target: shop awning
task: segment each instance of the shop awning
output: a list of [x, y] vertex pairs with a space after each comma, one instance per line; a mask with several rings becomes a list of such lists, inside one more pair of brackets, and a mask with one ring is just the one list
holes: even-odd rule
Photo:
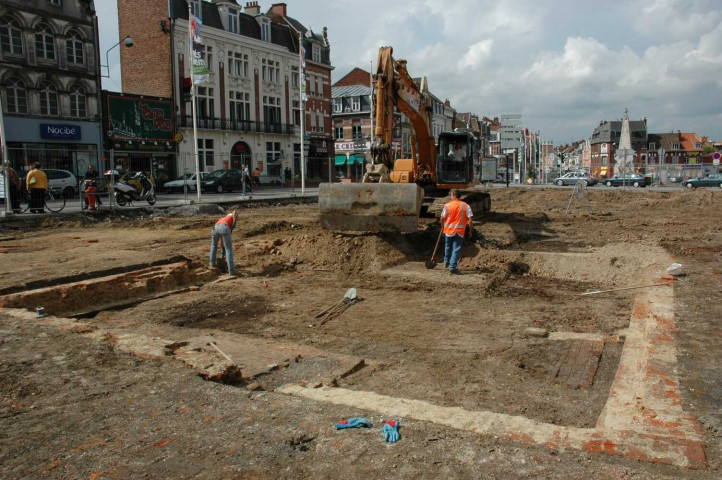
[[[356, 156], [352, 154], [348, 156], [348, 162], [351, 166], [355, 163], [363, 164], [365, 160], [365, 156]], [[347, 161], [347, 158], [345, 154], [337, 154], [335, 157], [335, 165], [340, 166], [345, 165]]]

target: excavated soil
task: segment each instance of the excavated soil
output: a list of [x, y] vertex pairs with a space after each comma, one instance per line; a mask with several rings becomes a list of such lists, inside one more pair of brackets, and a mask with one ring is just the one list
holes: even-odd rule
[[[314, 205], [257, 207], [242, 210], [233, 240], [238, 277], [228, 278], [206, 268], [210, 229], [216, 217], [169, 215], [159, 212], [138, 216], [72, 217], [0, 224], [0, 286], [5, 306], [36, 309], [45, 292], [54, 313], [83, 316], [99, 327], [166, 338], [232, 334], [316, 349], [324, 354], [298, 359], [248, 381], [268, 391], [285, 383], [306, 382], [335, 367], [337, 357], [363, 359], [365, 366], [335, 380], [338, 386], [468, 409], [518, 415], [543, 422], [574, 427], [594, 427], [616, 373], [636, 290], [625, 290], [581, 297], [582, 293], [658, 282], [661, 258], [682, 262], [686, 273], [676, 284], [683, 403], [706, 427], [708, 466], [702, 473], [577, 453], [556, 454], [490, 439], [478, 440], [431, 425], [408, 425], [406, 442], [397, 453], [378, 451], [364, 431], [358, 448], [334, 441], [333, 422], [357, 414], [336, 406], [309, 406], [302, 400], [266, 392], [237, 395], [241, 390], [193, 379], [186, 370], [137, 359], [85, 343], [72, 332], [36, 330], [0, 314], [5, 337], [0, 347], [4, 443], [2, 477], [13, 478], [40, 472], [57, 477], [120, 474], [125, 477], [220, 478], [336, 477], [335, 463], [350, 454], [356, 460], [348, 478], [364, 478], [397, 467], [400, 477], [449, 478], [570, 478], [607, 471], [602, 477], [705, 478], [719, 474], [719, 406], [722, 402], [719, 362], [722, 274], [722, 193], [712, 190], [668, 193], [589, 189], [590, 208], [574, 208], [566, 214], [570, 189], [493, 189], [493, 212], [475, 221], [476, 239], [463, 247], [460, 276], [450, 276], [440, 264], [431, 270], [425, 268], [438, 234], [438, 224], [426, 217], [416, 234], [342, 234], [320, 230]], [[554, 379], [573, 340], [530, 335], [530, 328], [606, 339], [591, 385], [571, 385]], [[349, 287], [355, 287], [362, 299], [322, 326], [316, 314], [340, 301]], [[217, 422], [188, 426], [171, 415], [193, 403]], [[89, 420], [57, 422], [53, 404], [82, 404]], [[170, 435], [172, 448], [159, 452], [160, 465], [144, 453], [138, 462], [123, 461], [122, 449], [163, 448]], [[96, 435], [105, 439], [100, 446], [122, 437], [115, 449], [86, 447]], [[140, 302], [121, 302], [129, 285], [142, 293]], [[50, 429], [63, 439], [38, 444], [41, 429]], [[188, 454], [206, 438], [211, 456]], [[142, 396], [140, 411], [120, 408], [123, 403]], [[186, 259], [185, 267], [157, 266], [179, 257]], [[104, 285], [83, 296], [78, 290], [94, 282]], [[190, 393], [186, 403], [179, 394], [179, 384]], [[137, 279], [124, 271], [149, 270]], [[150, 428], [163, 433], [145, 441]], [[88, 358], [73, 357], [80, 347]], [[165, 269], [169, 280], [155, 279]], [[133, 381], [137, 368], [143, 380]]]

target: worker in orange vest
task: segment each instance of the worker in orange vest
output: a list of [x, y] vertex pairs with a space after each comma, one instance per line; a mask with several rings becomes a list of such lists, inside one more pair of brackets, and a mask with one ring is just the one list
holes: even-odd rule
[[236, 272], [234, 265], [232, 241], [231, 238], [232, 232], [236, 225], [237, 217], [237, 211], [234, 211], [218, 220], [214, 226], [211, 238], [212, 240], [210, 252], [210, 268], [214, 268], [219, 239], [221, 239], [226, 255], [226, 260], [228, 268], [228, 273], [234, 275]]
[[445, 244], [444, 267], [448, 266], [450, 274], [458, 274], [457, 266], [460, 252], [463, 245], [464, 236], [467, 235], [471, 238], [473, 230], [473, 213], [469, 205], [459, 199], [459, 191], [455, 189], [450, 190], [451, 201], [445, 204], [442, 212], [441, 219], [443, 231], [445, 238]]

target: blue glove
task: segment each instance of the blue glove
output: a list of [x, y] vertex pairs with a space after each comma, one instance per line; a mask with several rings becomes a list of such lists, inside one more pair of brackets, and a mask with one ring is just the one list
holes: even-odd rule
[[394, 443], [399, 440], [400, 437], [398, 431], [400, 424], [400, 420], [389, 420], [383, 425], [382, 432], [385, 441], [389, 443]]
[[358, 428], [362, 427], [367, 428], [373, 427], [370, 421], [363, 417], [354, 417], [335, 424], [337, 430], [351, 428]]

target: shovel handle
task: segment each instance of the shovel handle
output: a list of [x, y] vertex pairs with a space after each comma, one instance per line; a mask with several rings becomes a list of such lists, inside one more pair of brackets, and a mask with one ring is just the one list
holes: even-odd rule
[[443, 225], [438, 236], [437, 241], [434, 250], [432, 254], [431, 261], [433, 262], [439, 245], [440, 243], [441, 238], [443, 234]]

